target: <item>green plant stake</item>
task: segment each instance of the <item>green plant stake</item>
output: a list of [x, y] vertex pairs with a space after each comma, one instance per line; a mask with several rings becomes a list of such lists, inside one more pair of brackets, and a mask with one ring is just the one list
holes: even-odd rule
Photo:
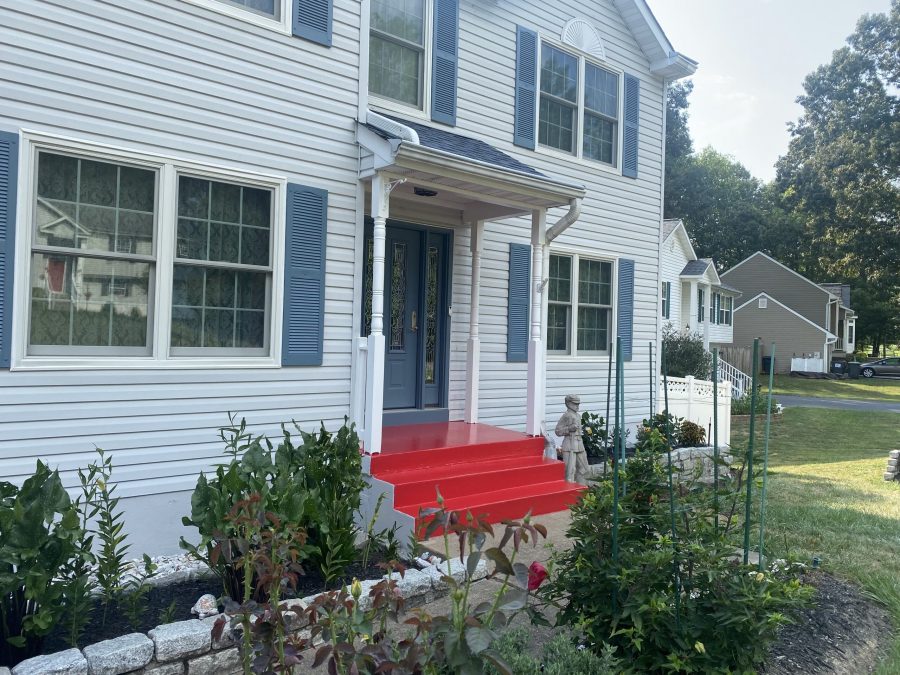
[[[618, 575], [618, 535], [619, 513], [619, 479], [620, 463], [616, 456], [613, 465], [613, 504], [612, 547], [613, 569]], [[615, 426], [616, 442], [618, 444], [619, 432], [619, 395], [621, 372], [619, 361], [621, 338], [616, 339], [616, 357], [617, 361], [616, 378], [616, 401], [615, 406], [616, 422]], [[617, 585], [613, 585], [612, 592], [612, 601], [613, 611], [616, 611], [617, 599]], [[607, 405], [609, 406], [609, 399]]]
[[676, 628], [680, 630], [680, 587], [677, 536], [675, 513], [675, 498], [673, 482], [672, 457], [672, 437], [668, 401], [667, 378], [667, 356], [665, 343], [663, 344], [661, 354], [661, 363], [663, 375], [663, 392], [665, 405], [667, 454], [668, 462], [667, 462], [669, 506], [673, 547], [673, 580], [675, 591], [675, 598], [674, 596]]
[[648, 419], [652, 419], [654, 414], [654, 397], [653, 384], [654, 380], [653, 376], [654, 372], [653, 363], [653, 344], [652, 340], [649, 344], [649, 359], [648, 363], [649, 375], [649, 415]]
[[718, 438], [718, 348], [713, 348], [712, 365], [713, 397], [713, 428], [714, 474], [714, 506], [715, 516], [714, 527], [717, 534], [719, 526], [719, 461]]
[[[604, 447], [605, 453], [603, 463], [604, 475], [606, 474], [609, 455], [610, 429], [609, 430], [610, 410], [611, 382], [613, 356], [611, 354], [608, 363], [607, 397], [606, 422], [607, 420], [607, 435]], [[618, 421], [618, 417], [616, 417], [616, 422]], [[615, 425], [613, 425], [613, 429], [615, 429]]]
[[751, 408], [749, 426], [749, 437], [746, 461], [746, 490], [744, 536], [744, 552], [743, 561], [745, 565], [749, 564], [749, 554], [753, 474], [753, 457], [756, 409], [759, 353], [760, 339], [755, 338], [753, 348], [752, 374], [751, 387]]
[[769, 377], [766, 423], [764, 446], [764, 458], [761, 493], [760, 499], [759, 546], [759, 554], [758, 569], [762, 571], [764, 560], [764, 537], [766, 502], [768, 457], [772, 408], [772, 395], [774, 376], [775, 348], [774, 341], [771, 346], [771, 362]]

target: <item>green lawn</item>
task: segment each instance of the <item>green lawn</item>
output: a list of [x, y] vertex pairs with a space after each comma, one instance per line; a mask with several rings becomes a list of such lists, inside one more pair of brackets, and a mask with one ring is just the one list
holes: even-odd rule
[[[785, 410], [783, 418], [773, 423], [770, 446], [766, 532], [767, 550], [778, 558], [788, 553], [807, 560], [819, 555], [824, 569], [854, 580], [891, 610], [896, 625], [900, 627], [900, 482], [885, 483], [883, 477], [889, 450], [900, 448], [900, 414], [803, 408]], [[900, 672], [900, 631], [896, 631], [891, 651], [877, 672], [886, 675]], [[735, 449], [747, 447], [748, 421], [735, 420], [732, 439]], [[758, 420], [759, 437], [757, 458], [761, 461], [763, 417]]]
[[[774, 386], [774, 394], [835, 398], [896, 402], [900, 401], [900, 378], [891, 379], [827, 380], [806, 379], [802, 378], [776, 375]], [[767, 388], [768, 382], [765, 376], [760, 376], [760, 381]]]

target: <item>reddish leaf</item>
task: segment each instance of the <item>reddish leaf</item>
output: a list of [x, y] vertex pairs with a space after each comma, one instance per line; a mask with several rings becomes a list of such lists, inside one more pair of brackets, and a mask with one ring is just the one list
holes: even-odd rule
[[314, 661], [312, 667], [317, 668], [323, 664], [327, 658], [331, 655], [332, 651], [332, 645], [324, 645], [317, 650]]

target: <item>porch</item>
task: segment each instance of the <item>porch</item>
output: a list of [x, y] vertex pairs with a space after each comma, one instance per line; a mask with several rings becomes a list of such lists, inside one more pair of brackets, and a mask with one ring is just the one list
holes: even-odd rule
[[[507, 308], [508, 341], [517, 343], [515, 356], [508, 355], [509, 375], [523, 378], [515, 389], [525, 393], [523, 416], [501, 423], [514, 429], [523, 423], [527, 436], [541, 436], [545, 404], [545, 345], [547, 302], [544, 291], [549, 267], [548, 243], [578, 219], [585, 188], [551, 179], [483, 142], [412, 122], [385, 117], [369, 112], [367, 123], [358, 125], [358, 139], [361, 147], [360, 178], [368, 208], [361, 255], [363, 316], [352, 367], [352, 408], [365, 453], [373, 456], [388, 450], [385, 434], [396, 426], [479, 422], [481, 363], [480, 308], [482, 293], [482, 263], [485, 235], [494, 222], [516, 218], [514, 228], [521, 228], [510, 242]], [[548, 226], [548, 211], [559, 206], [565, 211]], [[450, 405], [450, 359], [458, 364], [452, 373], [454, 404]], [[496, 298], [499, 290], [493, 285], [487, 290]], [[452, 304], [458, 303], [464, 311], [454, 313]]]

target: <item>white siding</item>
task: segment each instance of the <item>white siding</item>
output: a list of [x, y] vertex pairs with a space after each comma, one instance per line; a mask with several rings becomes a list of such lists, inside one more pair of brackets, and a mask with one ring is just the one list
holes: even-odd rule
[[[341, 423], [349, 408], [357, 199], [355, 123], [358, 101], [359, 2], [338, 2], [334, 15], [334, 47], [329, 49], [179, 0], [44, 0], [0, 5], [0, 92], [0, 129], [14, 131], [21, 128], [226, 167], [270, 174], [329, 190], [324, 366], [303, 368], [250, 369], [0, 372], [0, 477], [17, 481], [33, 471], [36, 456], [62, 468], [67, 485], [75, 482], [74, 470], [91, 460], [95, 445], [113, 451], [120, 494], [129, 497], [192, 489], [198, 474], [222, 457], [216, 429], [226, 423], [228, 411], [246, 416], [254, 431], [277, 432], [279, 423], [293, 419], [309, 430], [321, 420], [332, 426]], [[176, 547], [175, 538], [159, 543], [159, 550]]]
[[671, 283], [671, 311], [669, 320], [664, 322], [679, 330], [684, 328], [689, 322], [689, 317], [682, 317], [683, 311], [682, 305], [684, 292], [682, 282], [679, 275], [689, 260], [693, 259], [684, 248], [682, 241], [677, 233], [673, 233], [662, 245], [661, 258], [660, 262], [662, 275], [660, 280]]

